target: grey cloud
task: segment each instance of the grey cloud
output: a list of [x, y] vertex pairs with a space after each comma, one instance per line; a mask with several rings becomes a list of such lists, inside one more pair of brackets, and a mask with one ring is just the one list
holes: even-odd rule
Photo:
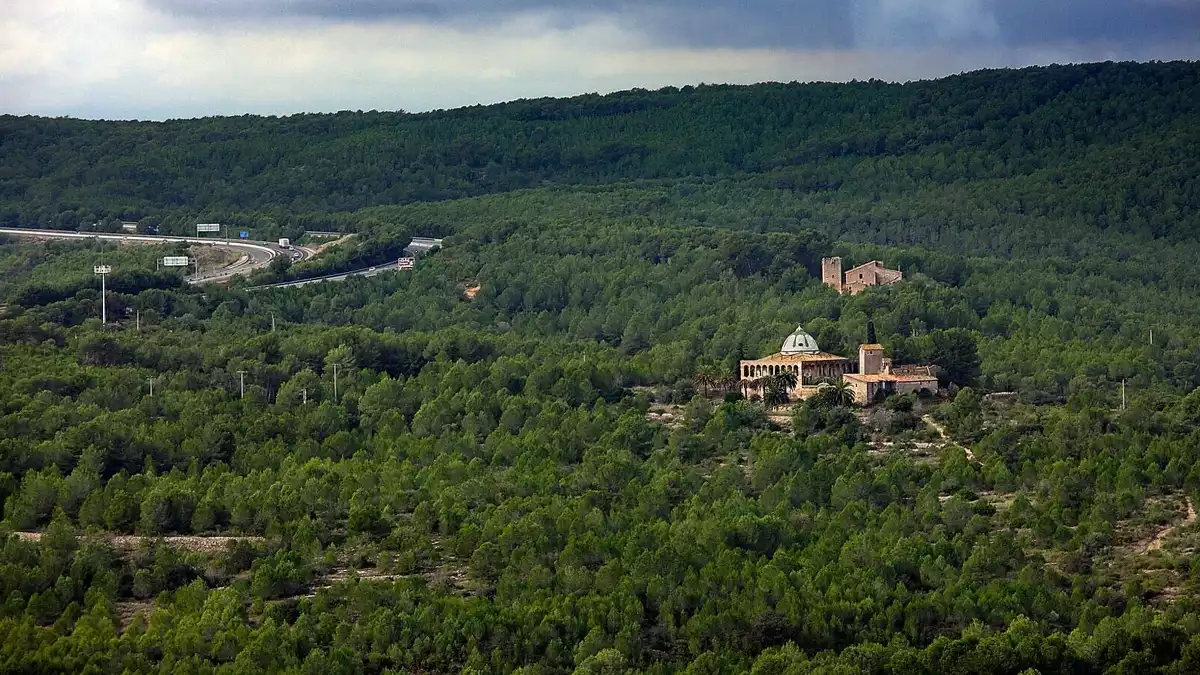
[[533, 0], [247, 0], [239, 3], [220, 0], [146, 0], [152, 7], [165, 13], [203, 20], [224, 21], [246, 19], [306, 18], [333, 21], [365, 21], [396, 20], [448, 24], [469, 27], [487, 27], [502, 19], [524, 13], [539, 13], [549, 18], [558, 27], [569, 27], [597, 17], [613, 18], [630, 27], [651, 33], [654, 38], [672, 44], [695, 46], [764, 47], [804, 45], [810, 47], [852, 47], [854, 42], [851, 14], [844, 0], [811, 0], [803, 3], [790, 0]]
[[300, 18], [339, 21], [401, 20], [478, 27], [525, 12], [549, 14], [557, 25], [571, 25], [596, 16], [608, 16], [644, 32], [659, 43], [699, 47], [892, 48], [967, 45], [989, 45], [1013, 47], [1094, 41], [1131, 45], [1200, 40], [1200, 0], [640, 0], [344, 0], [144, 0], [163, 13], [217, 21]]
[[1041, 0], [1040, 1], [998, 2], [994, 10], [1006, 40], [1012, 44], [1046, 43], [1067, 39], [1081, 42], [1096, 41], [1141, 44], [1166, 41], [1189, 41], [1200, 44], [1200, 0]]

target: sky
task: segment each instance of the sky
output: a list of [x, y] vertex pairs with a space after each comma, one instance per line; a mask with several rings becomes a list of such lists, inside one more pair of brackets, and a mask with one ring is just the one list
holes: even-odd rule
[[927, 79], [982, 68], [1093, 61], [1200, 59], [1200, 0], [0, 0], [0, 113], [116, 119], [145, 119], [354, 110], [430, 110], [524, 98], [708, 83]]

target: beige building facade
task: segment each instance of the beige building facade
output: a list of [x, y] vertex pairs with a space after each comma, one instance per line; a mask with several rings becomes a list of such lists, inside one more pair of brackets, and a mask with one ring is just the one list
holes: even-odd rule
[[880, 396], [922, 392], [937, 393], [938, 382], [931, 366], [906, 366], [893, 368], [890, 360], [884, 356], [883, 345], [869, 344], [860, 346], [858, 372], [843, 374], [843, 380], [850, 386], [855, 402], [861, 405], [869, 405]]
[[904, 279], [901, 271], [887, 268], [879, 261], [872, 261], [842, 272], [842, 259], [838, 257], [822, 258], [822, 280], [824, 284], [842, 293], [856, 294], [872, 286], [887, 285], [896, 283]]

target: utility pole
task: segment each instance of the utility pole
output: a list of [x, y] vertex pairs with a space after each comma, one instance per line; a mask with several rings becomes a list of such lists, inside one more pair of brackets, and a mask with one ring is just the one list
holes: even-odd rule
[[302, 391], [302, 403], [303, 405], [307, 405], [307, 388], [303, 388]]
[[237, 371], [240, 378], [240, 395], [244, 400], [244, 375], [246, 371], [242, 370]]
[[1125, 390], [1126, 382], [1123, 378], [1121, 385], [1121, 409], [1123, 412], [1126, 408], [1126, 394]]
[[1150, 329], [1149, 334], [1149, 342], [1152, 347], [1154, 343], [1154, 336], [1153, 329]]
[[153, 398], [153, 378], [151, 377], [147, 378], [149, 387], [149, 396]]
[[102, 324], [106, 324], [106, 291], [105, 276], [111, 273], [111, 266], [102, 264], [94, 266], [94, 273], [100, 276], [101, 280], [102, 319]]
[[138, 310], [135, 315], [136, 326], [136, 330], [140, 333], [140, 310]]
[[272, 312], [271, 317], [271, 327], [272, 325], [271, 331], [275, 333], [276, 327], [276, 323], [275, 316]]
[[337, 384], [338, 368], [340, 364], [332, 364], [334, 375], [334, 402], [336, 403], [338, 399]]

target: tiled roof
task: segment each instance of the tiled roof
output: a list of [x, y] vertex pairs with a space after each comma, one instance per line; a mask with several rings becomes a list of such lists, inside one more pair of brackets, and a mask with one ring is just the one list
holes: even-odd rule
[[873, 266], [881, 268], [886, 269], [881, 262], [877, 260], [873, 260], [868, 262], [846, 270], [846, 274], [862, 269]]
[[818, 362], [848, 362], [848, 358], [821, 352], [815, 353], [802, 353], [790, 354], [778, 353], [761, 359], [753, 360], [748, 360], [744, 362], [750, 364], [781, 363], [790, 364], [795, 363]]
[[934, 370], [936, 366], [930, 365], [893, 365], [890, 372], [896, 375], [912, 375], [919, 376], [936, 377]]
[[849, 373], [843, 375], [843, 379], [870, 383], [887, 382], [905, 382], [909, 383], [928, 382], [936, 381], [936, 377], [930, 377], [913, 375], [877, 374], [867, 374]]

